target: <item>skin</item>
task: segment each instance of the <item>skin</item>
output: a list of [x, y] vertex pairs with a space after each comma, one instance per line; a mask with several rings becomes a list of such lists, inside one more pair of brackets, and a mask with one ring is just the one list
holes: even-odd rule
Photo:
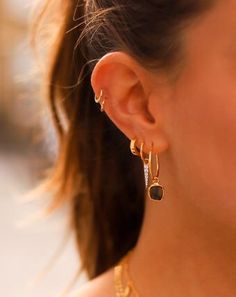
[[[165, 191], [162, 201], [152, 201], [145, 196], [146, 205], [145, 216], [139, 240], [130, 259], [130, 273], [137, 289], [142, 297], [201, 297], [218, 296], [231, 297], [236, 296], [236, 147], [236, 0], [220, 0], [216, 6], [191, 24], [184, 34], [185, 57], [184, 66], [178, 78], [174, 83], [169, 81], [166, 72], [150, 72], [131, 57], [122, 52], [117, 52], [105, 55], [96, 65], [91, 80], [94, 91], [98, 96], [102, 87], [106, 96], [105, 111], [110, 118], [130, 140], [136, 136], [139, 145], [144, 141], [146, 153], [150, 150], [152, 141], [154, 145], [154, 152], [159, 155], [160, 172], [159, 179]], [[77, 297], [92, 296], [114, 297], [113, 268], [83, 286]]]

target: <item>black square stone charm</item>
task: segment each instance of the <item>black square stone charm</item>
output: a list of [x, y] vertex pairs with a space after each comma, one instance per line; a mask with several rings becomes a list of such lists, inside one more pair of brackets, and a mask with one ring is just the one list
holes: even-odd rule
[[155, 200], [161, 200], [163, 196], [163, 188], [162, 186], [157, 183], [159, 182], [154, 182], [156, 183], [151, 184], [148, 189], [148, 195], [150, 199]]

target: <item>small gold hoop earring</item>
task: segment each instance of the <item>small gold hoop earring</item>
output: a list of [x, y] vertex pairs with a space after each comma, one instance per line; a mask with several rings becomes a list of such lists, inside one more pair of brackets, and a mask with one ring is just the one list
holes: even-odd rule
[[99, 110], [104, 111], [104, 106], [105, 100], [104, 98], [102, 102], [100, 102], [103, 96], [103, 91], [101, 88], [100, 94], [98, 98], [96, 97], [96, 93], [94, 99], [96, 103], [100, 103], [101, 105], [101, 109]]
[[130, 149], [132, 153], [133, 154], [137, 156], [140, 156], [140, 151], [138, 147], [136, 145], [136, 137], [135, 139], [131, 139], [130, 144]]
[[143, 143], [142, 141], [140, 149], [140, 153], [141, 159], [142, 159], [144, 164], [147, 165], [148, 165], [149, 160], [147, 156], [145, 156], [144, 149], [143, 150], [144, 145], [144, 141]]
[[[158, 156], [157, 154], [153, 154], [153, 142], [152, 144], [152, 148], [150, 152], [149, 151], [148, 166], [150, 175], [152, 182], [151, 180], [151, 184], [148, 188], [148, 195], [151, 200], [161, 200], [164, 194], [164, 192], [163, 188], [159, 183], [159, 167]], [[155, 155], [155, 162], [154, 167], [156, 167], [155, 173], [153, 173], [153, 155]]]

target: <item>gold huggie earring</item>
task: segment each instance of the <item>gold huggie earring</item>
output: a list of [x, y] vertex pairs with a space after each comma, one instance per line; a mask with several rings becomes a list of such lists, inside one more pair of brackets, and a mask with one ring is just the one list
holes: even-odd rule
[[99, 97], [97, 99], [96, 94], [94, 98], [94, 99], [96, 103], [100, 103], [101, 105], [101, 109], [99, 110], [104, 111], [104, 106], [105, 100], [104, 98], [102, 102], [100, 102], [102, 98], [103, 94], [103, 90], [101, 89]]
[[159, 177], [158, 179], [159, 173], [159, 169], [158, 158], [157, 154], [154, 154], [155, 156], [155, 165], [154, 165], [156, 168], [155, 174], [153, 174], [152, 166], [153, 166], [153, 151], [152, 153], [153, 147], [153, 142], [152, 144], [152, 148], [150, 152], [149, 151], [148, 166], [151, 178], [152, 181], [150, 186], [148, 188], [148, 195], [151, 200], [161, 200], [164, 194], [164, 192], [163, 188], [159, 183]]
[[140, 156], [140, 151], [138, 147], [136, 145], [136, 139], [131, 139], [130, 144], [130, 149], [132, 153], [133, 154], [137, 156]]

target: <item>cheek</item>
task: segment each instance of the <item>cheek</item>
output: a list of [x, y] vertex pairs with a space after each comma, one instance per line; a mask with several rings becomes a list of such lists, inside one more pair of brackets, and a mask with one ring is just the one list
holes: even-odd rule
[[191, 75], [183, 76], [176, 86], [175, 97], [173, 98], [172, 121], [172, 129], [171, 133], [173, 141], [171, 146], [172, 152], [177, 168], [177, 176], [183, 196], [190, 200], [195, 206], [207, 215], [219, 220], [227, 221], [236, 226], [236, 85], [233, 80], [214, 69], [211, 73], [201, 72], [201, 75], [191, 78]]

